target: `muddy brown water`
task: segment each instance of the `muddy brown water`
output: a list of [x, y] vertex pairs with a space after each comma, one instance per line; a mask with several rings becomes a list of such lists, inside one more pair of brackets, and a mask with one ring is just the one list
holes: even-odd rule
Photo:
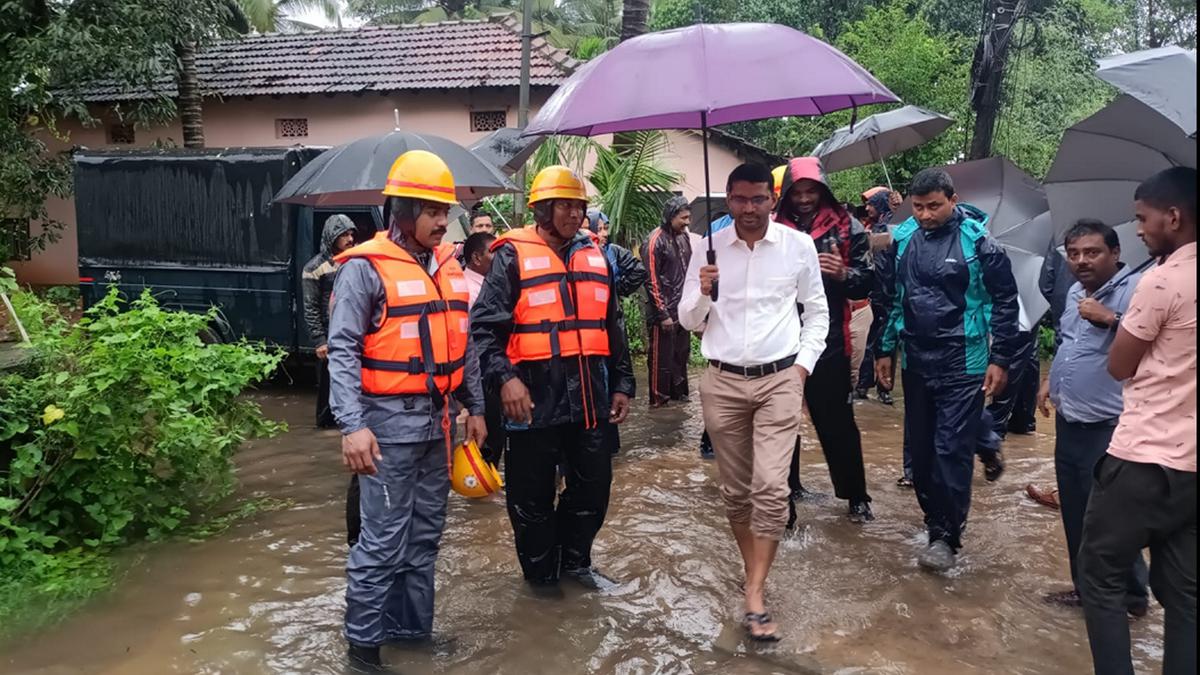
[[[894, 486], [901, 460], [901, 411], [871, 401], [856, 403], [877, 520], [859, 528], [844, 520], [844, 503], [832, 498], [826, 469], [810, 425], [804, 428], [803, 474], [806, 486], [831, 496], [800, 506], [798, 529], [783, 543], [768, 586], [768, 600], [786, 639], [768, 647], [746, 643], [738, 626], [740, 562], [721, 510], [713, 464], [698, 459], [699, 400], [650, 414], [641, 400], [623, 431], [623, 450], [616, 462], [612, 507], [594, 553], [598, 566], [624, 583], [607, 595], [590, 595], [567, 585], [564, 600], [537, 599], [523, 589], [502, 501], [470, 502], [453, 494], [438, 570], [436, 640], [418, 648], [385, 648], [384, 657], [400, 673], [748, 673], [946, 673], [1086, 673], [1091, 665], [1081, 613], [1042, 604], [1042, 593], [1063, 588], [1069, 579], [1059, 515], [1024, 498], [1023, 485], [1053, 483], [1052, 424], [1040, 418], [1037, 434], [1008, 438], [1008, 471], [997, 484], [986, 484], [977, 468], [972, 512], [960, 567], [947, 577], [922, 573], [914, 560], [924, 535], [914, 494]], [[254, 516], [208, 542], [157, 545], [127, 556], [118, 587], [58, 625], [0, 646], [0, 672], [46, 675], [85, 673], [132, 675], [172, 673], [344, 673], [344, 493], [347, 477], [340, 463], [337, 435], [311, 428], [312, 395], [295, 389], [266, 392], [259, 397], [269, 415], [289, 421], [292, 430], [280, 438], [251, 443], [238, 456], [241, 494], [289, 498], [293, 507]], [[1161, 669], [1162, 610], [1158, 605], [1133, 628], [1135, 665], [1140, 673]]]

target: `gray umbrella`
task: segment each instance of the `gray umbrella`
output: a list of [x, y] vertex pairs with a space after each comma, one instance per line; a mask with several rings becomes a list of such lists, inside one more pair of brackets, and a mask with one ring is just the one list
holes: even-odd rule
[[500, 169], [507, 177], [519, 171], [545, 140], [546, 136], [522, 137], [522, 130], [513, 128], [502, 128], [497, 130], [470, 146], [469, 150], [485, 161]]
[[1085, 119], [1067, 130], [1045, 179], [1045, 188], [1050, 204], [1055, 234], [1059, 240], [1076, 221], [1082, 218], [1094, 218], [1110, 224], [1124, 223], [1133, 219], [1133, 196], [1138, 184], [1159, 171], [1178, 165], [1196, 167], [1196, 140], [1188, 137], [1177, 125], [1133, 97], [1124, 94], [1095, 114]]
[[454, 177], [458, 200], [471, 202], [489, 195], [521, 191], [494, 166], [484, 161], [467, 149], [443, 137], [396, 130], [383, 135], [367, 137], [330, 149], [305, 166], [283, 186], [275, 196], [274, 201], [312, 206], [380, 205], [385, 199], [381, 192], [386, 183], [388, 171], [397, 157], [410, 150], [427, 150], [439, 156], [449, 167]]
[[1186, 135], [1195, 136], [1197, 128], [1196, 52], [1175, 46], [1168, 46], [1109, 57], [1100, 61], [1096, 75], [1155, 110], [1181, 128]]
[[833, 172], [879, 162], [882, 166], [890, 189], [891, 183], [884, 161], [886, 157], [920, 146], [948, 129], [954, 122], [951, 118], [916, 106], [908, 105], [894, 110], [872, 115], [855, 124], [852, 131], [849, 126], [841, 127], [814, 149], [811, 154], [820, 158], [826, 171]]
[[[993, 238], [1004, 247], [1009, 257], [1019, 293], [1021, 330], [1031, 330], [1050, 306], [1037, 286], [1045, 251], [1049, 250], [1053, 231], [1051, 227], [1046, 196], [1040, 184], [1003, 156], [941, 166], [952, 178], [959, 201], [973, 205], [989, 215], [988, 229]], [[893, 222], [900, 223], [912, 215], [910, 199], [906, 199], [896, 212]]]

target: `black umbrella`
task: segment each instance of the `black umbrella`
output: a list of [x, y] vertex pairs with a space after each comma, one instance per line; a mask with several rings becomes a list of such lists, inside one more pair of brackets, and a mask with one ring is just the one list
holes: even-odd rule
[[449, 167], [454, 177], [458, 200], [470, 202], [490, 195], [520, 191], [500, 170], [462, 146], [440, 136], [395, 130], [383, 135], [367, 137], [330, 149], [305, 166], [283, 186], [275, 196], [273, 201], [312, 206], [350, 206], [381, 205], [385, 199], [382, 193], [390, 167], [398, 156], [410, 150], [427, 150], [439, 156]]

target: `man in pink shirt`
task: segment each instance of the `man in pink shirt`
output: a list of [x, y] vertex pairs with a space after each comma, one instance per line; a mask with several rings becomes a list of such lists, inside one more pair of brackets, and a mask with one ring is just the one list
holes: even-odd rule
[[1165, 612], [1163, 673], [1197, 673], [1196, 610], [1197, 523], [1196, 240], [1196, 169], [1174, 167], [1145, 180], [1134, 193], [1138, 232], [1152, 256], [1164, 260], [1140, 278], [1109, 353], [1108, 372], [1123, 384], [1123, 410], [1106, 455], [1096, 465], [1079, 554], [1082, 599], [1095, 670], [1098, 674], [1133, 675], [1125, 602], [1127, 570], [1145, 547], [1151, 548], [1150, 586]]
[[491, 266], [493, 256], [490, 245], [497, 239], [493, 234], [481, 231], [470, 234], [463, 244], [463, 261], [464, 275], [468, 283], [469, 305], [473, 305], [480, 291], [485, 277]]

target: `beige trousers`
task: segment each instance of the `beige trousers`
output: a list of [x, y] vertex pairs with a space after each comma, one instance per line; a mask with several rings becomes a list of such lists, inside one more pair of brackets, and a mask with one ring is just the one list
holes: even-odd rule
[[709, 365], [702, 376], [700, 388], [704, 421], [715, 450], [721, 494], [731, 523], [747, 524], [756, 536], [778, 540], [781, 536], [787, 523], [789, 491], [787, 481], [791, 457], [800, 425], [802, 390], [799, 373], [794, 366], [772, 375], [752, 379], [722, 371]]
[[858, 373], [864, 357], [868, 335], [873, 319], [873, 312], [869, 304], [851, 314], [850, 328], [852, 352], [850, 356], [850, 371], [852, 384], [857, 387]]

